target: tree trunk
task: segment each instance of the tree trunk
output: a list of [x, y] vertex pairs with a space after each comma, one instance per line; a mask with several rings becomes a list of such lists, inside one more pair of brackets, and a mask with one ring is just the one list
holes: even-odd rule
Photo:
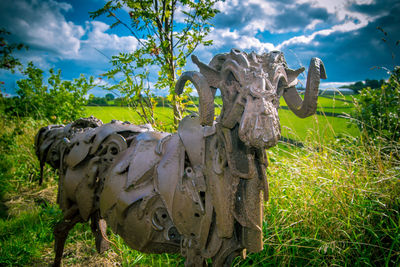
[[[169, 40], [170, 40], [169, 44], [170, 56], [170, 70], [171, 86], [173, 86], [174, 87], [175, 83], [175, 68], [174, 55], [173, 44], [174, 46], [173, 39], [173, 28], [174, 30], [173, 23], [174, 19], [175, 1], [172, 1], [171, 6], [171, 13], [169, 26], [170, 28], [169, 34], [170, 32]], [[177, 101], [177, 96], [175, 92], [175, 88], [174, 88], [170, 88], [170, 92], [172, 93], [172, 100], [174, 119], [174, 125], [177, 129], [177, 127], [179, 123], [182, 118], [180, 107], [180, 103], [181, 102]]]

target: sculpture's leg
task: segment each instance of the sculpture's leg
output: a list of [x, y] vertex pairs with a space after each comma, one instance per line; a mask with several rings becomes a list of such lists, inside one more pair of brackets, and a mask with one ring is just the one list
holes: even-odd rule
[[224, 240], [220, 249], [218, 252], [212, 259], [213, 266], [222, 266], [227, 267], [231, 266], [232, 261], [238, 256], [239, 256], [241, 252], [243, 249], [237, 241], [233, 238], [229, 239]]
[[69, 231], [74, 227], [76, 223], [81, 222], [83, 221], [79, 213], [77, 206], [72, 206], [64, 215], [64, 216], [63, 220], [56, 225], [54, 229], [55, 245], [55, 257], [53, 265], [54, 267], [60, 266], [64, 248], [65, 242], [68, 236]]
[[185, 266], [186, 267], [202, 267], [207, 266], [207, 262], [205, 260], [196, 249], [188, 249], [186, 257]]
[[40, 174], [39, 181], [39, 185], [42, 185], [43, 181], [43, 177], [44, 165], [45, 163], [41, 161], [40, 164]]
[[99, 211], [97, 211], [91, 215], [91, 230], [95, 237], [96, 248], [98, 252], [98, 253], [102, 253], [107, 250], [109, 249], [110, 245], [108, 241], [106, 239], [106, 231], [107, 225], [105, 221], [106, 220], [101, 219]]

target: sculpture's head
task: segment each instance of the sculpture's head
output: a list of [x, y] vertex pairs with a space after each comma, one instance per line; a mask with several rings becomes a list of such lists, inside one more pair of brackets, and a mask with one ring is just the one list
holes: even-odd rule
[[176, 93], [181, 93], [187, 80], [192, 81], [198, 91], [200, 100], [200, 117], [203, 125], [212, 125], [214, 118], [214, 98], [217, 87], [222, 93], [223, 107], [218, 120], [223, 127], [230, 128], [239, 127], [239, 136], [242, 142], [251, 147], [266, 148], [275, 146], [280, 137], [280, 126], [278, 114], [279, 98], [283, 96], [290, 109], [298, 116], [303, 118], [314, 114], [317, 106], [318, 89], [320, 78], [326, 79], [325, 69], [321, 60], [317, 58], [312, 58], [308, 73], [306, 91], [304, 100], [299, 96], [295, 87], [298, 81], [297, 77], [305, 69], [292, 70], [288, 68], [282, 52], [275, 51], [261, 55], [253, 53], [248, 54], [233, 48], [230, 53], [216, 55], [207, 66], [192, 55], [192, 60], [199, 68], [201, 72], [185, 72], [178, 81], [176, 87]]

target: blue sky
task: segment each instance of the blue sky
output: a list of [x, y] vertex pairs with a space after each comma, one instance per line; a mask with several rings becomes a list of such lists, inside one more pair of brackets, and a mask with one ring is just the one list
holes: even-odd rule
[[[211, 21], [214, 25], [208, 39], [213, 40], [213, 47], [200, 47], [194, 52], [202, 61], [207, 62], [217, 53], [227, 52], [232, 48], [238, 48], [247, 52], [255, 51], [261, 53], [276, 50], [283, 51], [290, 68], [308, 66], [311, 57], [320, 57], [325, 64], [328, 76], [321, 87], [336, 87], [343, 84], [366, 79], [387, 79], [388, 75], [386, 69], [392, 69], [394, 65], [400, 65], [400, 45], [394, 45], [400, 38], [400, 1], [388, 0], [288, 0], [281, 1], [262, 0], [227, 0], [216, 5], [221, 12]], [[33, 61], [35, 65], [45, 70], [52, 68], [61, 68], [64, 80], [78, 77], [80, 73], [97, 77], [112, 67], [107, 58], [122, 52], [132, 52], [137, 46], [137, 41], [122, 27], [108, 29], [113, 20], [105, 17], [94, 20], [90, 19], [88, 12], [101, 8], [107, 2], [102, 0], [56, 0], [0, 0], [0, 27], [4, 27], [13, 34], [11, 41], [26, 43], [30, 50], [15, 53], [23, 62]], [[15, 82], [21, 75], [0, 70], [0, 80], [5, 81], [8, 94], [12, 94], [16, 86]], [[388, 37], [377, 29], [378, 25], [388, 32]], [[120, 15], [128, 21], [129, 15], [123, 10]], [[92, 91], [97, 95], [105, 95], [99, 88]], [[186, 70], [197, 69], [190, 63]]]

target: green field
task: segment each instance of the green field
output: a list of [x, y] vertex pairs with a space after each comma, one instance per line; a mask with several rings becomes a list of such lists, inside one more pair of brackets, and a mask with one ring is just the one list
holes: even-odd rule
[[[361, 138], [357, 128], [350, 125], [348, 119], [318, 115], [303, 119], [298, 118], [289, 110], [281, 109], [279, 113], [283, 136], [303, 142], [303, 146], [294, 146], [287, 143], [281, 143], [266, 151], [268, 162], [269, 199], [264, 204], [263, 238], [264, 248], [260, 253], [249, 253], [246, 259], [236, 258], [232, 266], [400, 266], [400, 191], [399, 160], [395, 157], [382, 155], [382, 147], [372, 145]], [[24, 118], [8, 119], [0, 115], [0, 266], [50, 266], [54, 258], [54, 246], [53, 227], [61, 218], [62, 214], [56, 203], [58, 180], [58, 173], [46, 165], [44, 169], [44, 183], [39, 187], [38, 180], [40, 167], [33, 146], [34, 137], [38, 130], [50, 122]], [[112, 241], [111, 249], [103, 254], [97, 254], [95, 247], [95, 241], [88, 224], [77, 224], [70, 233], [64, 252], [63, 266], [184, 266], [184, 258], [178, 255], [164, 254], [144, 254], [129, 248], [119, 236], [108, 230], [108, 238]], [[93, 115], [107, 123], [113, 119], [126, 120], [139, 124], [143, 123], [134, 110], [124, 107], [86, 107], [86, 116]], [[338, 113], [343, 110], [352, 110], [352, 103], [320, 97], [318, 110]], [[172, 123], [172, 110], [167, 107], [157, 107], [155, 111], [157, 122]]]
[[[316, 116], [303, 120], [294, 118], [289, 111], [281, 110], [281, 121], [285, 128], [291, 126], [311, 137], [303, 148], [281, 144], [267, 151], [269, 162], [267, 172], [269, 183], [269, 199], [264, 206], [264, 250], [258, 253], [250, 253], [246, 259], [237, 258], [232, 266], [399, 266], [400, 260], [400, 202], [398, 197], [400, 193], [398, 163], [394, 158], [382, 157], [378, 147], [367, 147], [351, 138], [340, 138], [340, 142], [325, 145], [312, 137], [333, 136], [331, 128], [346, 129], [340, 125], [345, 119]], [[0, 266], [49, 266], [54, 258], [53, 225], [62, 218], [56, 201], [58, 178], [57, 172], [46, 166], [44, 170], [44, 182], [42, 186], [38, 186], [39, 164], [34, 152], [33, 141], [35, 133], [49, 122], [29, 120], [8, 121], [0, 118], [0, 226]], [[96, 252], [94, 239], [88, 224], [78, 224], [70, 234], [64, 251], [63, 266], [184, 266], [184, 259], [177, 255], [164, 254], [156, 255], [143, 254], [129, 248], [120, 237], [109, 232], [109, 238], [113, 243], [110, 250], [101, 255]], [[98, 108], [90, 109], [105, 121], [123, 115], [118, 119], [136, 119], [130, 110], [118, 108]], [[307, 131], [308, 127], [315, 128], [320, 132]], [[167, 115], [171, 110], [164, 110]]]
[[[316, 140], [320, 142], [324, 140], [330, 140], [340, 135], [344, 135], [359, 136], [359, 129], [353, 125], [350, 125], [348, 120], [343, 118], [325, 116], [323, 115], [315, 115], [305, 119], [301, 119], [297, 117], [289, 110], [280, 109], [279, 113], [281, 124], [282, 136], [292, 139], [303, 141], [307, 139], [311, 141]], [[89, 105], [86, 109], [86, 116], [92, 115], [100, 119], [105, 123], [109, 122], [113, 119], [124, 121], [129, 121], [135, 124], [142, 124], [144, 123], [132, 108], [124, 107], [101, 106], [95, 107]], [[319, 97], [318, 111], [323, 111], [337, 113], [349, 113], [352, 109], [352, 104], [338, 100]], [[173, 117], [171, 108], [165, 107], [156, 107], [155, 112], [155, 119], [168, 125], [172, 123]], [[281, 106], [287, 106], [283, 99], [281, 99]], [[218, 107], [215, 113], [219, 113]]]

